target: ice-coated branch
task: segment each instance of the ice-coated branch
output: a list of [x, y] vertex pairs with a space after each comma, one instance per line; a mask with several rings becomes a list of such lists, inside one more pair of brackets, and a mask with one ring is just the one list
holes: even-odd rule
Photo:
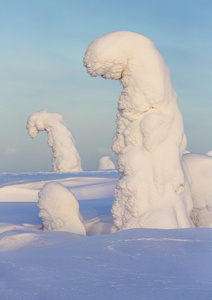
[[118, 156], [118, 164], [120, 179], [115, 191], [115, 201], [111, 211], [114, 218], [115, 230], [139, 227], [166, 228], [194, 227], [189, 215], [192, 209], [192, 200], [189, 179], [189, 174], [182, 159], [182, 154], [186, 146], [186, 140], [183, 127], [183, 120], [177, 104], [177, 97], [171, 82], [170, 71], [163, 58], [152, 41], [146, 37], [136, 33], [125, 31], [120, 31], [107, 34], [95, 40], [89, 45], [84, 58], [84, 65], [91, 76], [100, 76], [104, 78], [120, 80], [123, 89], [118, 101], [117, 129], [113, 141], [113, 150]]
[[54, 113], [49, 113], [44, 110], [39, 112], [31, 114], [28, 119], [27, 128], [29, 134], [33, 139], [37, 136], [39, 131], [46, 131], [48, 136], [48, 145], [52, 148], [53, 154], [53, 172], [77, 172], [82, 171], [81, 164], [81, 160], [78, 152], [75, 146], [75, 141], [71, 133], [64, 122], [62, 116], [58, 114]]

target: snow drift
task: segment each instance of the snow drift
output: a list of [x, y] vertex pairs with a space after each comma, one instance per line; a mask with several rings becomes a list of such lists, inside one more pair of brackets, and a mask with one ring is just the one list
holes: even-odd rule
[[160, 228], [183, 228], [194, 226], [190, 218], [193, 205], [190, 188], [190, 177], [182, 158], [186, 145], [186, 138], [184, 132], [182, 116], [177, 104], [177, 96], [172, 85], [170, 71], [164, 60], [153, 42], [146, 37], [136, 33], [125, 31], [120, 31], [107, 34], [95, 40], [89, 45], [84, 58], [84, 65], [91, 76], [100, 76], [104, 78], [120, 80], [123, 89], [118, 101], [117, 129], [113, 141], [113, 150], [118, 156], [118, 164], [120, 179], [115, 190], [115, 201], [111, 211], [114, 218], [115, 230], [139, 227]]
[[75, 197], [65, 186], [60, 183], [54, 182], [50, 182], [45, 184], [41, 190], [38, 195], [39, 199], [38, 201], [39, 213], [39, 217], [41, 217], [43, 224], [44, 230], [62, 231], [66, 231], [81, 235], [86, 235], [86, 231], [82, 222], [83, 220], [82, 216], [79, 211], [79, 206], [78, 202]]
[[109, 156], [104, 156], [100, 158], [98, 164], [98, 169], [100, 170], [111, 169], [115, 169], [115, 165], [114, 164], [110, 158]]
[[75, 146], [75, 141], [71, 133], [64, 122], [62, 116], [58, 114], [54, 113], [49, 113], [44, 110], [39, 112], [31, 114], [28, 119], [27, 128], [29, 135], [33, 138], [37, 137], [39, 131], [46, 130], [48, 137], [48, 145], [52, 148], [53, 154], [53, 172], [75, 172], [82, 171], [81, 164], [81, 159], [77, 150]]

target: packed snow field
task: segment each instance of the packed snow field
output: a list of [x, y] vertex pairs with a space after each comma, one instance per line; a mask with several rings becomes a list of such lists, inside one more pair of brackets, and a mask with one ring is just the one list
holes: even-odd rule
[[[170, 230], [160, 229], [129, 229], [110, 234], [112, 223], [111, 210], [114, 200], [114, 188], [118, 181], [118, 172], [114, 170], [71, 173], [50, 173], [0, 174], [0, 230], [1, 234], [0, 243], [0, 260], [1, 266], [0, 299], [170, 299], [211, 299], [212, 291], [212, 228], [203, 228], [175, 229]], [[70, 232], [42, 230], [42, 221], [39, 216], [38, 199], [38, 194], [47, 182], [61, 183], [73, 193], [78, 201], [80, 211], [84, 220], [87, 236], [78, 235]]]

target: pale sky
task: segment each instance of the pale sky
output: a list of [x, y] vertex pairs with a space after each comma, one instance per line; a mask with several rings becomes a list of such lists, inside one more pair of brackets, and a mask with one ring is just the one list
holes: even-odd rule
[[183, 116], [189, 151], [203, 153], [212, 150], [212, 22], [211, 14], [212, 10], [212, 0], [179, 0], [175, 1], [165, 0], [114, 0], [110, 1], [96, 0], [83, 1], [79, 0], [0, 0], [0, 99], [1, 103], [0, 118], [0, 172], [15, 172], [52, 171], [51, 163], [52, 153], [47, 144], [47, 137], [45, 132], [40, 132], [37, 138], [31, 139], [28, 134], [26, 128], [27, 119], [30, 114], [44, 109], [49, 112], [54, 112], [62, 115], [66, 124], [76, 139], [76, 146], [82, 159], [82, 166], [84, 170], [96, 170], [100, 156], [109, 155], [115, 163], [116, 157], [111, 150], [112, 140], [116, 127], [117, 102], [122, 88], [119, 81], [106, 80], [90, 77], [83, 66], [83, 58], [88, 45], [95, 39], [109, 32], [121, 30], [129, 30], [145, 35], [154, 41], [169, 67], [171, 71], [173, 84], [178, 96], [178, 103]]

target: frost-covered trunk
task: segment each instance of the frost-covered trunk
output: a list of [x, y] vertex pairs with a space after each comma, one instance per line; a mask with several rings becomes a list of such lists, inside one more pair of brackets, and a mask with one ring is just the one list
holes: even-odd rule
[[53, 153], [53, 157], [52, 162], [54, 172], [77, 172], [82, 171], [81, 164], [81, 159], [77, 150], [75, 146], [75, 141], [71, 133], [64, 122], [62, 116], [58, 114], [54, 113], [49, 113], [44, 110], [39, 112], [31, 114], [28, 119], [27, 128], [29, 135], [33, 138], [37, 136], [39, 131], [46, 130], [48, 137], [48, 144], [52, 149]]
[[186, 140], [183, 127], [183, 120], [177, 104], [177, 97], [171, 82], [170, 71], [165, 62], [152, 41], [144, 36], [131, 32], [122, 31], [108, 34], [92, 42], [86, 51], [84, 63], [90, 75], [113, 79], [119, 79], [124, 89], [119, 98], [117, 120], [117, 130], [113, 142], [113, 150], [118, 156], [118, 164], [120, 179], [115, 190], [115, 201], [111, 211], [114, 218], [115, 230], [140, 227], [163, 228], [175, 228], [192, 227], [193, 224], [190, 219], [190, 215], [192, 208], [192, 200], [189, 181], [189, 174], [182, 159], [182, 154], [186, 146]]

